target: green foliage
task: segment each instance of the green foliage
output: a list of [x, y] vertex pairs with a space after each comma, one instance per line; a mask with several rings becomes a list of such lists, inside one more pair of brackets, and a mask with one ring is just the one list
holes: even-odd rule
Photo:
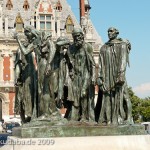
[[141, 102], [140, 109], [140, 113], [143, 117], [143, 121], [150, 121], [150, 100], [143, 99]]
[[142, 99], [135, 95], [134, 92], [133, 92], [131, 87], [128, 88], [128, 89], [130, 100], [131, 98], [132, 107], [132, 111], [133, 119], [135, 122], [139, 122], [144, 121], [144, 122], [146, 121], [150, 121], [150, 97], [148, 97], [144, 99]]

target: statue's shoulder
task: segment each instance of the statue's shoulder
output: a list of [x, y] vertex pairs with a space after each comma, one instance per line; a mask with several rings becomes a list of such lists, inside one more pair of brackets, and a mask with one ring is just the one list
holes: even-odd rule
[[107, 43], [106, 43], [103, 45], [102, 46], [100, 49], [100, 53], [104, 53], [108, 47]]
[[118, 43], [119, 43], [123, 45], [129, 45], [130, 44], [129, 40], [125, 39], [119, 38], [117, 39]]
[[122, 47], [123, 45], [123, 47], [128, 49], [129, 52], [131, 49], [131, 44], [129, 40], [127, 39], [121, 39], [120, 37], [120, 43]]
[[129, 40], [128, 39], [124, 39], [123, 42], [127, 45], [129, 52], [131, 49], [131, 44]]
[[108, 46], [119, 45], [117, 46], [122, 45], [120, 46], [125, 45], [129, 45], [130, 43], [128, 40], [120, 38], [117, 38], [113, 40], [110, 40], [104, 44]]

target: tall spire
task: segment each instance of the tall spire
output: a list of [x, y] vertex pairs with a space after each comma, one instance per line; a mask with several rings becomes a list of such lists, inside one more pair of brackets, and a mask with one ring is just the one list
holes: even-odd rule
[[85, 0], [81, 0], [79, 1], [80, 3], [80, 26], [82, 23], [82, 21], [85, 16]]
[[82, 26], [84, 24], [85, 20], [85, 18], [88, 18], [89, 16], [89, 10], [91, 9], [90, 5], [89, 0], [79, 0], [80, 6], [80, 25]]

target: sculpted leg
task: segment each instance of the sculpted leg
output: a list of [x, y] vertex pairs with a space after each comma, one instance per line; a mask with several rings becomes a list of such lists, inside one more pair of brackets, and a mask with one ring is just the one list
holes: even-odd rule
[[97, 122], [102, 123], [107, 120], [105, 118], [106, 104], [106, 95], [104, 94], [103, 96], [101, 110], [100, 109], [100, 114], [99, 121]]
[[111, 104], [110, 99], [111, 101], [110, 95], [106, 95], [105, 100], [106, 102], [105, 103], [106, 107], [105, 105], [106, 109], [106, 114], [107, 124], [111, 124]]
[[88, 111], [87, 108], [88, 107], [87, 102], [87, 98], [85, 97], [86, 98], [82, 98], [81, 101], [81, 121], [83, 121], [87, 120], [88, 117], [87, 112]]

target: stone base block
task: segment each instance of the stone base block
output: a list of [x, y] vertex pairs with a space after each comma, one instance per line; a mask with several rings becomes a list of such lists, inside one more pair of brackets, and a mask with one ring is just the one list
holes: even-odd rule
[[146, 134], [144, 128], [144, 126], [138, 125], [133, 125], [115, 126], [107, 126], [91, 125], [87, 126], [83, 125], [56, 125], [50, 126], [52, 125], [44, 125], [40, 126], [25, 126], [18, 128], [14, 128], [13, 132], [13, 136], [14, 136], [22, 138], [42, 138], [61, 137], [73, 137], [92, 136], [104, 136], [121, 135], [142, 135]]

